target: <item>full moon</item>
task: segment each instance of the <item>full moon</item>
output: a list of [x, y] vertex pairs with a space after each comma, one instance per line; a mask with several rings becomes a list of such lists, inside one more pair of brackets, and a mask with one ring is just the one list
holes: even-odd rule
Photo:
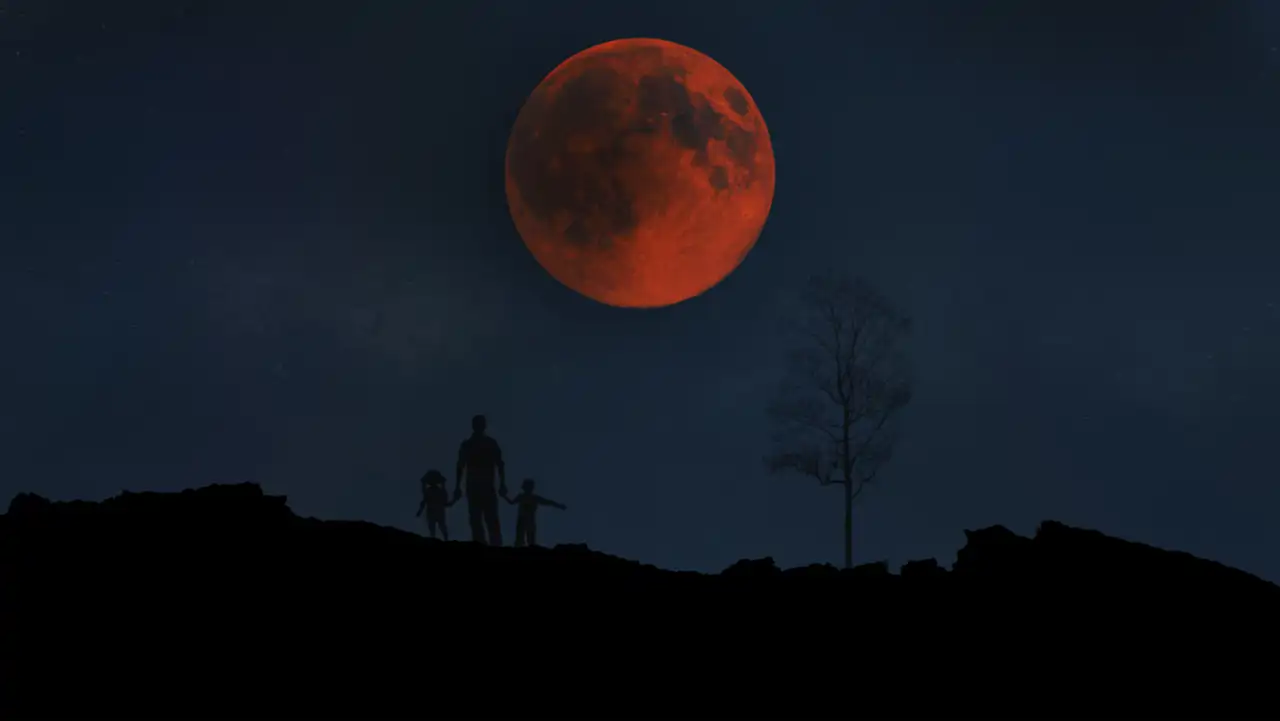
[[597, 45], [568, 58], [547, 75], [528, 98], [514, 123], [505, 157], [505, 185], [510, 213], [526, 246], [546, 271], [565, 286], [606, 305], [637, 308], [669, 306], [706, 292], [730, 274], [755, 245], [771, 208], [775, 181], [774, 159], [768, 129], [752, 97], [730, 72], [708, 56], [690, 48], [658, 39], [621, 39]]

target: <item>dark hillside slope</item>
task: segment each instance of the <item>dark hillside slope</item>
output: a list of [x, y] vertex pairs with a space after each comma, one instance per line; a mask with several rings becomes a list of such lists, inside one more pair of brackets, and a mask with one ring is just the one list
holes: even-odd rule
[[595, 718], [716, 716], [740, 718], [918, 714], [1006, 716], [1152, 715], [1275, 716], [1280, 587], [1219, 564], [1046, 521], [1031, 540], [997, 527], [970, 533], [950, 572], [931, 561], [908, 564], [899, 575], [874, 564], [845, 572], [822, 566], [779, 571], [769, 560], [740, 562], [718, 575], [670, 572], [575, 547], [512, 549], [439, 542], [372, 524], [301, 519], [256, 486], [214, 486], [176, 494], [127, 494], [99, 503], [53, 503], [24, 493], [0, 519], [0, 717], [72, 716], [372, 718], [442, 716]]

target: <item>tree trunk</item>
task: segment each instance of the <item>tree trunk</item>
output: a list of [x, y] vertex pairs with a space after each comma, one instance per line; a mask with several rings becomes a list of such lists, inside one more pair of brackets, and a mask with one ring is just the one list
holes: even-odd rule
[[854, 495], [852, 482], [848, 481], [844, 484], [845, 492], [844, 539], [844, 567], [847, 569], [852, 568], [852, 531], [853, 527], [852, 522], [853, 501]]

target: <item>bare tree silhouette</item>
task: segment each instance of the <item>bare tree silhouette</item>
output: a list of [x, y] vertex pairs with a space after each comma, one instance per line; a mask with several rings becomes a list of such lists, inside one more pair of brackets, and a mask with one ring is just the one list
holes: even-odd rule
[[909, 371], [899, 344], [910, 331], [912, 321], [899, 313], [886, 297], [864, 279], [825, 274], [811, 277], [801, 296], [801, 307], [792, 327], [799, 339], [798, 347], [790, 354], [787, 376], [767, 410], [776, 428], [772, 451], [764, 460], [771, 472], [789, 472], [816, 479], [822, 485], [844, 488], [844, 567], [852, 567], [852, 512], [854, 499], [874, 480], [881, 467], [891, 458], [897, 437], [894, 419], [912, 398]]

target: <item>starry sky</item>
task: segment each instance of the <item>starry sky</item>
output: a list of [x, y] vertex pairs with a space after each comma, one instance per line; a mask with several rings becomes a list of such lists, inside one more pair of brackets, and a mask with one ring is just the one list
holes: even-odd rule
[[[1025, 534], [1049, 518], [1204, 556], [1280, 581], [1280, 462], [1280, 200], [1280, 3], [1239, 1], [693, 2], [601, 3], [509, 0], [411, 3], [0, 1], [0, 498], [28, 489], [59, 500], [254, 480], [305, 515], [366, 520], [416, 530], [417, 477], [433, 466], [449, 474], [472, 414], [486, 413], [515, 479], [531, 476], [569, 511], [543, 511], [543, 543], [577, 542], [666, 567], [717, 571], [739, 558], [771, 555], [783, 566], [841, 560], [840, 492], [763, 470], [769, 425], [763, 410], [783, 372], [782, 310], [808, 274], [828, 268], [868, 277], [916, 320], [909, 349], [917, 381], [896, 457], [855, 508], [855, 561], [953, 560], [965, 530], [999, 523]], [[549, 278], [520, 242], [506, 208], [501, 167], [508, 132], [524, 98], [560, 60], [599, 41], [656, 36], [698, 48], [729, 68], [753, 95], [769, 125], [777, 160], [777, 196], [760, 242], [735, 273], [707, 294], [666, 309], [625, 311], [592, 303]], [[456, 535], [466, 527], [460, 506], [449, 517]]]

